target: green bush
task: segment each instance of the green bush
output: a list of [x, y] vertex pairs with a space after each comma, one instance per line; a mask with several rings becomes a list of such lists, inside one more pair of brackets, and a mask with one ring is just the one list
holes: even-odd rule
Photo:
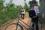
[[8, 19], [16, 19], [14, 18], [18, 17], [19, 12], [19, 8], [18, 8], [13, 4], [7, 6], [7, 11], [4, 7], [4, 10], [6, 11], [0, 10], [0, 25], [5, 23], [6, 22], [10, 20]]

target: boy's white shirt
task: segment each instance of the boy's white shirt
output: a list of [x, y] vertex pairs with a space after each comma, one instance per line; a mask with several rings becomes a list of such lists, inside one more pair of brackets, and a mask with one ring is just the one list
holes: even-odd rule
[[36, 15], [40, 13], [39, 10], [38, 6], [34, 6], [34, 9], [36, 13]]

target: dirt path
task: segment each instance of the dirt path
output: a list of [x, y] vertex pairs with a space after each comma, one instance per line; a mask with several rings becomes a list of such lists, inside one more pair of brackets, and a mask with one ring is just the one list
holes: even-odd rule
[[[15, 23], [17, 23], [17, 20], [13, 19], [13, 21], [4, 26], [4, 27], [3, 26], [1, 30], [16, 30], [16, 24]], [[29, 20], [30, 19], [27, 12], [24, 19], [21, 19], [23, 22], [20, 21], [21, 24], [23, 24], [27, 28], [28, 28], [27, 25], [30, 25], [31, 24], [31, 20]], [[24, 30], [26, 30], [23, 26]], [[18, 30], [21, 30], [21, 29], [18, 29]], [[25, 22], [26, 24], [24, 24]], [[26, 25], [26, 24], [28, 24]], [[23, 22], [24, 22], [24, 23]], [[6, 28], [6, 29], [5, 29]]]

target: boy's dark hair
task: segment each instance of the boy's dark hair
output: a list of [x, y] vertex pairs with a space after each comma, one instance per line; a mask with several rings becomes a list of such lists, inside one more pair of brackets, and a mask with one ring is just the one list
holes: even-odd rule
[[29, 1], [30, 8], [33, 8], [31, 7], [36, 5], [37, 7], [37, 1]]
[[29, 4], [37, 4], [37, 2], [35, 1], [30, 1]]

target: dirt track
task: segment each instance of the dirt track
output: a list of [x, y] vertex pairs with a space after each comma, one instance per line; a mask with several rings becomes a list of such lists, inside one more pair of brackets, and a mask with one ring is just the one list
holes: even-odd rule
[[[16, 23], [17, 21], [15, 21], [15, 18], [14, 21], [11, 22], [11, 23], [9, 23], [3, 27], [2, 27], [2, 30], [16, 30], [16, 24], [13, 24]], [[24, 26], [27, 27], [27, 25], [30, 25], [31, 24], [31, 20], [29, 20], [30, 18], [27, 15], [28, 15], [28, 13], [26, 14], [24, 19], [21, 19], [23, 22], [20, 21], [21, 24], [23, 24]], [[26, 30], [23, 26], [24, 30]], [[26, 23], [25, 25], [24, 23]], [[23, 22], [25, 22], [23, 23]], [[10, 24], [12, 24], [10, 25]], [[26, 24], [28, 24], [26, 25]], [[5, 29], [6, 28], [6, 29]], [[19, 29], [18, 29], [19, 30]]]

